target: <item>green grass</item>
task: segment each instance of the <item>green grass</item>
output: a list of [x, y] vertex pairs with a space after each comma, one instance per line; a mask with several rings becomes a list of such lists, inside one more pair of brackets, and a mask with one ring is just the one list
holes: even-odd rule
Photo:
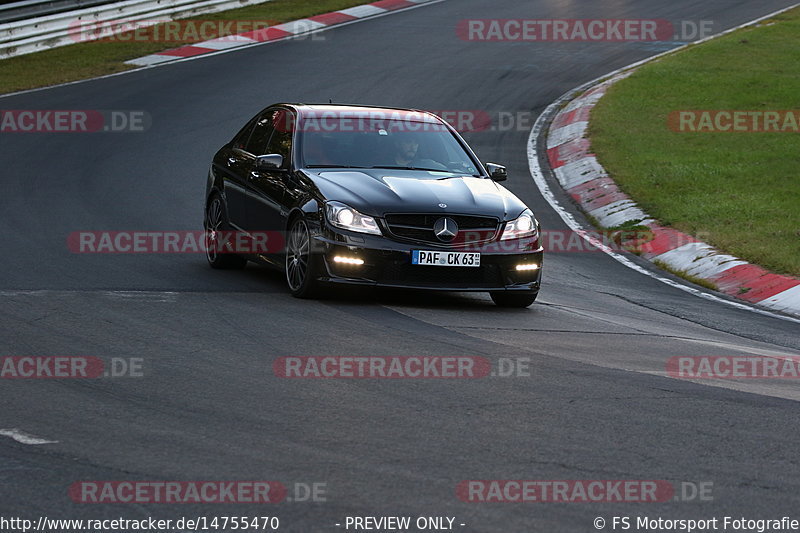
[[782, 274], [800, 275], [800, 133], [682, 133], [671, 131], [666, 122], [670, 112], [680, 110], [800, 110], [800, 9], [795, 9], [753, 28], [747, 28], [718, 39], [677, 52], [644, 66], [630, 77], [615, 84], [593, 111], [590, 132], [593, 151], [621, 188], [649, 214], [664, 224], [691, 234], [702, 234], [705, 241], [727, 252]]
[[[123, 63], [128, 60], [191, 43], [187, 42], [133, 42], [111, 41], [78, 43], [30, 54], [0, 60], [0, 93], [5, 93], [68, 82], [128, 70], [135, 67]], [[273, 0], [265, 3], [233, 10], [187, 18], [186, 20], [210, 20], [269, 21], [285, 22], [363, 4], [366, 0]]]

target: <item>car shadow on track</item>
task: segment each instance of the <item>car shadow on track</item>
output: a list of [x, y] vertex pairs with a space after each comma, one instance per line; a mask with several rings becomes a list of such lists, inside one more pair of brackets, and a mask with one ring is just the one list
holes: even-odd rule
[[[475, 293], [453, 292], [349, 286], [330, 286], [316, 300], [327, 304], [344, 305], [376, 305], [406, 307], [420, 307], [447, 310], [472, 310], [484, 312], [515, 313], [530, 312], [536, 308], [536, 304], [527, 309], [513, 309], [497, 307], [489, 298], [488, 293], [480, 292]], [[244, 270], [234, 272], [235, 276], [246, 281], [247, 290], [252, 290], [254, 285], [263, 286], [263, 292], [289, 295], [283, 273], [265, 266], [249, 263]]]

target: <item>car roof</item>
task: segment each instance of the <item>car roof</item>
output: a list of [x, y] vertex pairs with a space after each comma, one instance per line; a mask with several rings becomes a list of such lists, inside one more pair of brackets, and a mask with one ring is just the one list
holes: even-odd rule
[[432, 112], [416, 109], [396, 108], [362, 105], [332, 104], [277, 104], [270, 107], [283, 106], [294, 108], [300, 117], [318, 117], [322, 115], [329, 117], [336, 117], [340, 116], [345, 118], [362, 117], [371, 117], [394, 120], [424, 122], [442, 124], [443, 120]]

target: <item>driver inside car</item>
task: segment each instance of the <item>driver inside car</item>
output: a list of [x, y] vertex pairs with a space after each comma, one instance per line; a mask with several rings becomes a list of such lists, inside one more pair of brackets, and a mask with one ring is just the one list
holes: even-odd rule
[[435, 169], [446, 170], [446, 166], [432, 159], [419, 157], [420, 140], [416, 134], [404, 133], [406, 134], [396, 134], [393, 140], [394, 152], [394, 162], [397, 166], [413, 168]]

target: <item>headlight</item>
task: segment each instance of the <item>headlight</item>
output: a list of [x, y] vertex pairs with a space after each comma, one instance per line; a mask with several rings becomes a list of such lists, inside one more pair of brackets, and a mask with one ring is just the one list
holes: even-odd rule
[[537, 222], [532, 212], [527, 208], [518, 218], [507, 223], [500, 240], [516, 239], [537, 236], [538, 232], [537, 227]]
[[331, 224], [335, 227], [357, 232], [380, 235], [381, 232], [374, 218], [363, 214], [344, 204], [337, 202], [328, 202], [325, 206], [326, 217]]

